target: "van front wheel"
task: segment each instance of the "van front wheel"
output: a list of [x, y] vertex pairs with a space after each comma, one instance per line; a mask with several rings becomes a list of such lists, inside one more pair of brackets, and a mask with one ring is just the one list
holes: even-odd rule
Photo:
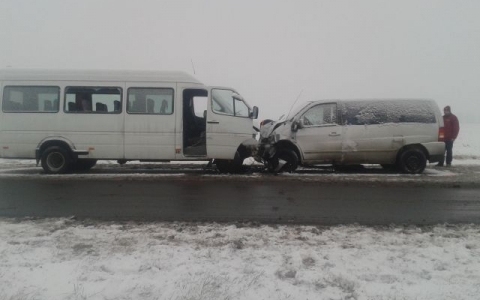
[[423, 172], [426, 166], [426, 157], [424, 153], [419, 149], [408, 149], [401, 154], [399, 160], [399, 167], [402, 172], [407, 173], [414, 174], [418, 174]]
[[293, 150], [287, 149], [282, 149], [277, 152], [274, 157], [270, 163], [270, 167], [269, 169], [274, 172], [293, 172], [297, 169], [299, 162], [299, 160], [297, 155]]
[[46, 149], [43, 153], [41, 157], [41, 163], [42, 167], [47, 174], [63, 174], [69, 171], [72, 165], [72, 161], [69, 153], [66, 149], [57, 146], [53, 146]]

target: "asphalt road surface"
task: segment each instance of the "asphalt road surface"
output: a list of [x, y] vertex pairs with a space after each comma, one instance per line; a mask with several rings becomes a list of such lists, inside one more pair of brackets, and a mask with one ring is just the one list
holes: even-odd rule
[[424, 175], [401, 175], [384, 171], [378, 168], [337, 172], [326, 168], [299, 170], [298, 174], [283, 174], [276, 176], [256, 170], [243, 175], [223, 175], [194, 166], [160, 166], [131, 165], [126, 167], [99, 166], [87, 173], [61, 176], [43, 175], [41, 169], [29, 166], [18, 168], [3, 169], [0, 173], [0, 217], [75, 217], [83, 219], [150, 221], [195, 221], [287, 223], [332, 225], [356, 223], [370, 225], [409, 224], [423, 225], [443, 223], [480, 223], [480, 166], [464, 166], [449, 170], [429, 168]]

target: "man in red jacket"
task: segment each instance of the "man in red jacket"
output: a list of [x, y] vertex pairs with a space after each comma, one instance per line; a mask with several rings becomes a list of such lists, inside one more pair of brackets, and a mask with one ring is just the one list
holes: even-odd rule
[[[451, 113], [451, 109], [449, 105], [444, 108], [444, 114], [443, 118], [444, 122], [444, 138], [446, 153], [446, 165], [451, 167], [452, 158], [452, 154], [453, 144], [459, 132], [460, 126], [459, 128], [459, 123], [458, 119], [455, 115]], [[437, 166], [443, 166], [444, 162], [442, 161], [437, 164]]]

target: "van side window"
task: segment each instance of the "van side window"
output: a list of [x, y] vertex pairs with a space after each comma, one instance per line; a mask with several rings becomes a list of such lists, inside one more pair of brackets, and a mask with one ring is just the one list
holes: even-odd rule
[[174, 104], [174, 90], [171, 88], [128, 88], [127, 107], [127, 111], [128, 113], [169, 115], [173, 114]]
[[302, 116], [303, 120], [305, 126], [316, 126], [330, 124], [337, 124], [337, 105], [334, 103], [328, 103], [324, 104], [317, 105], [311, 108]]
[[121, 113], [122, 89], [117, 87], [67, 87], [65, 90], [65, 103], [64, 110], [68, 113], [101, 113], [99, 114], [117, 113]]
[[348, 125], [362, 125], [375, 124], [398, 123], [435, 123], [436, 121], [435, 114], [428, 101], [418, 100], [420, 101], [397, 100], [393, 101], [379, 101], [372, 100], [368, 101], [353, 101], [345, 103], [344, 119], [344, 123]]
[[59, 112], [59, 101], [60, 89], [59, 87], [45, 86], [5, 86], [3, 93], [2, 110], [5, 112]]

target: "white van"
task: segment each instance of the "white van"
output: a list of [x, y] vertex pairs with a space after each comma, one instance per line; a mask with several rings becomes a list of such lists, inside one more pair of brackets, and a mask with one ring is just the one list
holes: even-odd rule
[[117, 160], [121, 163], [132, 160], [149, 161], [194, 160], [214, 160], [221, 171], [235, 171], [241, 166], [243, 159], [250, 156], [256, 142], [252, 122], [258, 115], [258, 108], [250, 106], [234, 89], [221, 87], [207, 87], [188, 74], [180, 72], [49, 70], [0, 70], [0, 93], [2, 109], [0, 113], [0, 158], [37, 159], [47, 174], [63, 173], [73, 170], [88, 169], [94, 166], [97, 160]]
[[443, 119], [438, 105], [433, 100], [420, 100], [398, 99], [396, 100], [341, 100], [308, 102], [289, 115], [285, 120], [276, 122], [262, 122], [259, 149], [255, 159], [263, 162], [273, 171], [294, 171], [298, 165], [332, 164], [337, 166], [361, 164], [380, 164], [387, 168], [396, 168], [407, 173], [421, 173], [425, 169], [427, 160], [432, 163], [442, 161], [445, 149], [443, 138]]

